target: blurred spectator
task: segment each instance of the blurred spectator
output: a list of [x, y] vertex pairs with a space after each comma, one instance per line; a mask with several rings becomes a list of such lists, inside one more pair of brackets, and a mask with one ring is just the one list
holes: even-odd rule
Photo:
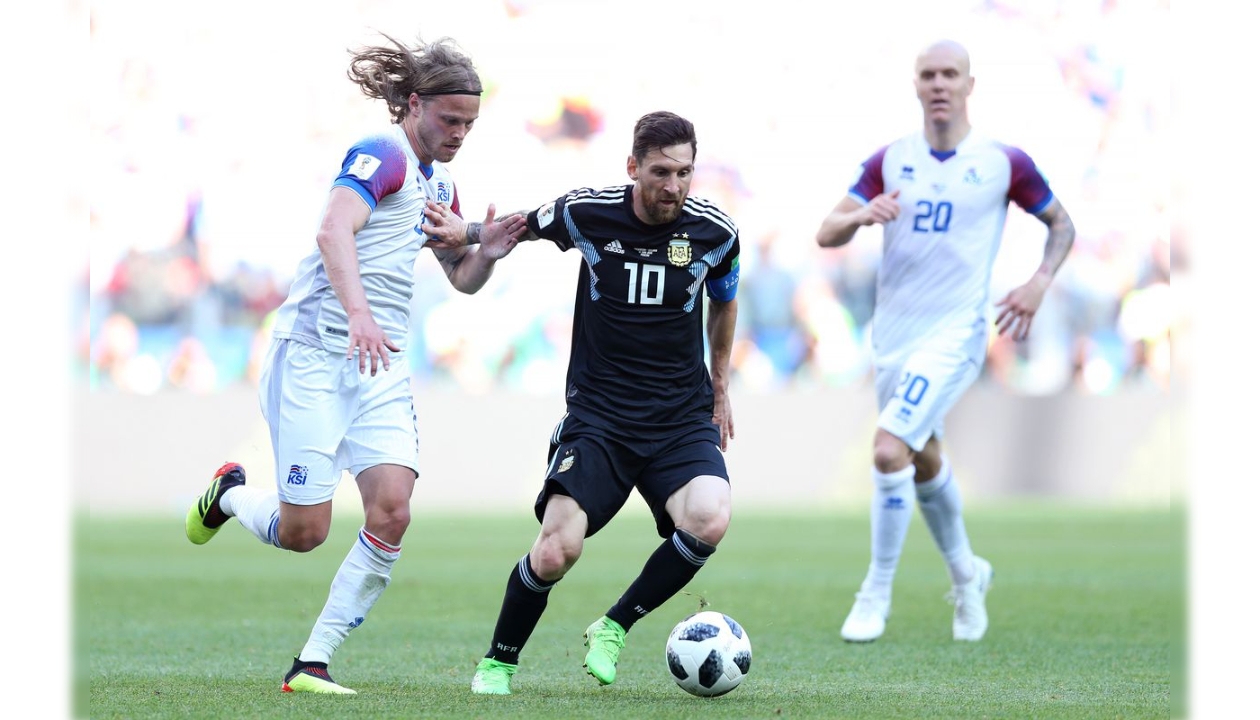
[[1171, 250], [1168, 237], [1164, 235], [1151, 244], [1147, 260], [1139, 270], [1135, 287], [1124, 295], [1120, 302], [1120, 309], [1116, 324], [1117, 335], [1131, 348], [1132, 366], [1126, 374], [1129, 381], [1151, 384], [1165, 392], [1170, 388], [1172, 369], [1172, 324], [1175, 313], [1174, 300], [1171, 282]]
[[831, 285], [817, 274], [800, 279], [794, 297], [794, 306], [804, 322], [809, 344], [808, 363], [804, 370], [804, 378], [815, 384], [832, 385], [845, 385], [858, 380], [868, 373], [871, 367], [865, 332], [858, 327], [849, 311], [836, 295]]
[[162, 384], [162, 368], [156, 357], [142, 346], [141, 336], [138, 325], [123, 313], [114, 313], [105, 319], [91, 346], [93, 371], [91, 376], [92, 388], [115, 389], [140, 394], [151, 394], [158, 391]]
[[209, 393], [217, 388], [217, 367], [199, 339], [195, 337], [186, 336], [180, 339], [175, 353], [169, 364], [167, 371], [167, 382], [173, 388], [199, 393]]
[[794, 302], [798, 277], [776, 262], [774, 251], [775, 235], [766, 235], [756, 240], [754, 262], [746, 265], [741, 279], [739, 296], [740, 318], [758, 351], [766, 356], [775, 377], [787, 379], [794, 377], [805, 359], [807, 351], [805, 333]]
[[603, 130], [604, 123], [602, 113], [591, 105], [590, 101], [584, 97], [562, 97], [553, 116], [528, 122], [527, 131], [547, 144], [566, 142], [584, 143]]
[[92, 379], [93, 387], [110, 386], [127, 389], [126, 377], [128, 364], [135, 358], [138, 348], [138, 332], [134, 321], [125, 314], [117, 313], [107, 317], [92, 338], [90, 347]]

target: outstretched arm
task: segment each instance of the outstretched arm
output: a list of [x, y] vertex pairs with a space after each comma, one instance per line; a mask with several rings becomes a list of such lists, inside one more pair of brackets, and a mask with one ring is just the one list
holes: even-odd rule
[[[489, 206], [485, 222], [466, 222], [444, 205], [428, 200], [425, 211], [426, 221], [421, 228], [430, 238], [425, 245], [434, 250], [458, 249], [473, 245], [481, 244], [483, 235], [494, 232], [493, 224], [504, 222], [518, 215], [523, 220], [529, 213], [524, 210], [494, 217], [494, 205]], [[524, 228], [520, 236], [516, 238], [518, 242], [537, 240], [538, 236], [528, 229], [527, 223], [522, 222]]]
[[[487, 224], [478, 222], [470, 222], [465, 225], [465, 237], [467, 245], [472, 245], [481, 243], [481, 237]], [[541, 239], [538, 235], [532, 232], [528, 227], [527, 221], [523, 231], [517, 239], [517, 243]], [[523, 218], [527, 215], [527, 211], [518, 211], [513, 215], [518, 215]], [[512, 216], [510, 215], [497, 217], [497, 220], [502, 221]]]
[[466, 223], [447, 206], [429, 201], [425, 210], [426, 221], [421, 228], [432, 239], [426, 244], [432, 248], [452, 285], [463, 293], [476, 293], [491, 276], [495, 263], [511, 252], [527, 229], [524, 214], [516, 213], [496, 219], [494, 215], [495, 206], [490, 204], [484, 223]]
[[1030, 280], [1009, 292], [997, 305], [999, 312], [995, 322], [1000, 334], [1011, 333], [1014, 340], [1024, 341], [1028, 336], [1033, 318], [1043, 300], [1044, 295], [1058, 270], [1067, 257], [1074, 242], [1075, 232], [1074, 223], [1057, 198], [1036, 216], [1047, 225], [1049, 231], [1041, 264]]
[[727, 302], [710, 299], [707, 323], [706, 327], [710, 351], [709, 365], [714, 391], [714, 411], [713, 422], [719, 426], [721, 438], [721, 448], [724, 452], [728, 446], [728, 441], [735, 436], [733, 414], [728, 393], [730, 378], [730, 361], [734, 338], [737, 314], [737, 300], [733, 298]]

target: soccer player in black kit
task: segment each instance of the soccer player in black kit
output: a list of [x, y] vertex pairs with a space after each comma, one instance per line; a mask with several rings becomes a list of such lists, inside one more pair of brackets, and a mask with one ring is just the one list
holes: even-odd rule
[[[542, 528], [530, 551], [512, 568], [488, 653], [479, 663], [470, 687], [477, 694], [508, 694], [522, 650], [545, 610], [550, 591], [580, 557], [585, 539], [597, 533], [617, 514], [635, 487], [650, 507], [663, 540], [618, 601], [586, 630], [586, 670], [604, 686], [615, 681], [618, 656], [633, 624], [683, 589], [710, 557], [728, 529], [731, 509], [730, 485], [723, 454], [735, 433], [728, 393], [739, 271], [739, 243], [737, 225], [712, 203], [688, 195], [695, 168], [696, 138], [693, 123], [670, 112], [653, 112], [637, 121], [627, 170], [633, 184], [597, 189], [579, 188], [527, 214], [528, 230], [522, 240], [549, 239], [562, 250], [576, 249], [584, 257], [577, 282], [571, 354], [566, 381], [567, 408], [552, 435], [544, 483], [534, 507]], [[426, 233], [478, 242], [481, 225], [463, 222], [437, 205], [428, 207]], [[708, 316], [705, 320], [702, 293], [708, 297]]]

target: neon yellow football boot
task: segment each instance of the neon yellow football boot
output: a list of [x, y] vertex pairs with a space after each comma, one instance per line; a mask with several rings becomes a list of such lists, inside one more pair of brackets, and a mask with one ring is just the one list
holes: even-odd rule
[[326, 663], [318, 662], [302, 661], [295, 657], [293, 666], [284, 679], [282, 686], [282, 692], [301, 692], [310, 693], [352, 695], [357, 694], [355, 690], [341, 686], [334, 681], [328, 672]]
[[190, 508], [186, 517], [186, 535], [192, 543], [200, 545], [209, 541], [230, 518], [220, 509], [220, 501], [224, 493], [230, 488], [244, 485], [246, 481], [244, 469], [239, 463], [228, 462], [219, 468], [205, 493]]

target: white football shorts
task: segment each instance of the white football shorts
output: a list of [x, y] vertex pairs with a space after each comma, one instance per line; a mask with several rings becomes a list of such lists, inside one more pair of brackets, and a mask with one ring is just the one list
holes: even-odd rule
[[380, 464], [394, 464], [410, 468], [418, 474], [418, 433], [410, 382], [409, 366], [405, 354], [392, 354], [390, 371], [378, 370], [377, 376], [359, 372], [358, 359], [287, 339], [273, 339], [261, 372], [259, 394], [262, 413], [269, 426], [276, 468], [276, 483], [280, 501], [297, 505], [316, 505], [332, 499], [345, 469], [356, 476], [365, 469]]
[[965, 350], [964, 344], [942, 343], [935, 346], [926, 346], [912, 352], [902, 363], [876, 367], [876, 387], [880, 411], [877, 426], [902, 440], [917, 453], [932, 436], [942, 439], [944, 435], [944, 418], [964, 392], [980, 375], [981, 363]]

